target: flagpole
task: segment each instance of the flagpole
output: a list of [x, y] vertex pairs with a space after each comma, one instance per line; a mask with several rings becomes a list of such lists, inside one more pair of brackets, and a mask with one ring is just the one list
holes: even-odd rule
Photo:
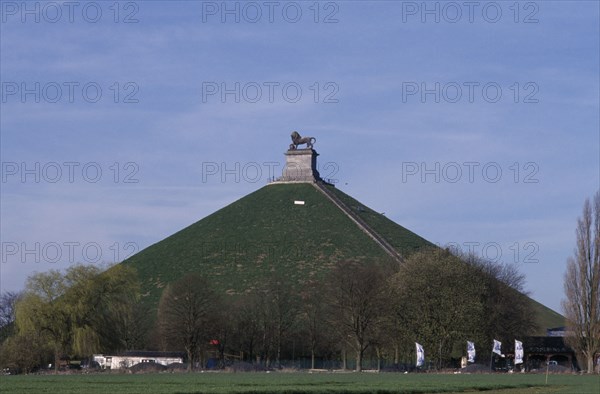
[[493, 356], [494, 352], [492, 350], [491, 354], [490, 369], [490, 371], [493, 371]]

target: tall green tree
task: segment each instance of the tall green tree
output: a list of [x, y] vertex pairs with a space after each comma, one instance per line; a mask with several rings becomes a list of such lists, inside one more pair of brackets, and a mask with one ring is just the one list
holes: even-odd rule
[[[81, 306], [82, 314], [79, 325], [90, 327], [97, 335], [100, 348], [106, 351], [133, 350], [141, 348], [145, 342], [145, 338], [151, 323], [149, 311], [141, 302], [140, 287], [136, 272], [132, 267], [118, 264], [94, 277], [84, 294], [78, 299], [86, 304]], [[90, 354], [85, 352], [80, 354]]]
[[6, 339], [0, 347], [0, 369], [8, 368], [19, 373], [23, 372], [26, 373], [32, 372], [35, 368], [45, 363], [52, 359], [52, 349], [48, 348], [44, 338], [40, 337], [38, 333], [34, 332], [29, 332], [11, 336]]
[[39, 335], [53, 351], [55, 371], [58, 371], [61, 356], [66, 354], [70, 350], [69, 346], [72, 341], [72, 318], [69, 306], [63, 298], [68, 288], [67, 282], [63, 274], [56, 269], [41, 273], [36, 273], [29, 277], [27, 281], [23, 298], [17, 305], [16, 312], [17, 335]]
[[471, 275], [472, 269], [459, 258], [444, 249], [433, 249], [413, 254], [407, 259], [393, 279], [395, 294], [395, 314], [399, 323], [398, 329], [411, 332], [412, 342], [420, 342], [428, 351], [429, 357], [437, 360], [438, 367], [448, 360], [455, 342], [470, 339], [477, 334], [478, 327], [483, 325], [484, 300], [483, 299], [484, 287], [481, 281]]
[[108, 351], [118, 348], [117, 328], [119, 321], [118, 310], [130, 307], [132, 302], [139, 296], [138, 286], [135, 273], [132, 268], [119, 265], [103, 272], [99, 267], [88, 265], [76, 265], [67, 269], [65, 273], [55, 270], [34, 274], [28, 278], [23, 296], [16, 306], [17, 335], [37, 335], [53, 349], [55, 370], [58, 370], [60, 358], [67, 355], [88, 356], [102, 349]]
[[587, 198], [584, 204], [582, 216], [577, 220], [576, 237], [576, 246], [573, 257], [568, 258], [567, 267], [564, 279], [565, 298], [563, 302], [563, 307], [567, 321], [569, 335], [567, 339], [577, 352], [585, 358], [588, 373], [593, 373], [595, 356], [600, 353], [600, 191], [598, 191], [591, 202]]

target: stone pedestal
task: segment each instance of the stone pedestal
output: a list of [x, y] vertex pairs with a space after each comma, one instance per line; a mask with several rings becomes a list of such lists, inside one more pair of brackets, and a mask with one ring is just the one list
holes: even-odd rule
[[318, 153], [312, 149], [298, 149], [296, 150], [289, 150], [285, 153], [286, 159], [286, 164], [283, 170], [282, 177], [278, 179], [278, 181], [285, 182], [315, 182], [321, 179], [317, 168], [317, 159]]

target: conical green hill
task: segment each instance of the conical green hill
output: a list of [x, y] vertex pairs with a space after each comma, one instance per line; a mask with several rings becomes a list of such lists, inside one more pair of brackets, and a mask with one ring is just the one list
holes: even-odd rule
[[[275, 183], [266, 186], [252, 193], [136, 254], [123, 263], [135, 267], [142, 281], [143, 290], [149, 302], [155, 305], [165, 285], [189, 272], [200, 272], [209, 277], [217, 289], [230, 293], [240, 293], [255, 286], [268, 272], [276, 269], [291, 280], [301, 283], [322, 272], [330, 263], [341, 260], [386, 260], [392, 258], [324, 194], [310, 183], [282, 184]], [[394, 241], [407, 243], [403, 250], [410, 252], [431, 244], [422, 238], [352, 199], [336, 189], [336, 194], [379, 232], [385, 236], [393, 236]], [[303, 201], [304, 205], [296, 204], [295, 201]], [[403, 245], [398, 243], [399, 250]]]
[[[271, 272], [276, 270], [294, 283], [301, 284], [323, 274], [332, 262], [348, 260], [390, 261], [393, 257], [357, 224], [356, 219], [363, 222], [373, 234], [381, 238], [405, 258], [415, 251], [433, 244], [364, 205], [334, 187], [322, 186], [326, 192], [309, 183], [272, 183], [240, 199], [140, 252], [122, 263], [135, 267], [140, 278], [145, 302], [156, 307], [164, 286], [190, 272], [199, 272], [209, 278], [217, 290], [231, 294], [240, 294], [255, 287]], [[543, 334], [546, 328], [565, 325], [562, 316], [532, 300], [538, 312]], [[336, 205], [332, 198], [343, 206]]]

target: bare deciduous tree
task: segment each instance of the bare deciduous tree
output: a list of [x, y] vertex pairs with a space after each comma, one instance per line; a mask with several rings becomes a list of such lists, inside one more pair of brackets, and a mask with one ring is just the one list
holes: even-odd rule
[[296, 322], [298, 315], [298, 300], [296, 295], [291, 290], [291, 288], [281, 276], [275, 276], [269, 281], [268, 290], [270, 300], [271, 318], [275, 324], [276, 363], [279, 368], [281, 367], [281, 355], [283, 342]]
[[12, 334], [14, 326], [15, 318], [16, 304], [21, 297], [22, 297], [22, 293], [8, 291], [3, 293], [0, 297], [0, 342], [2, 341]]
[[331, 322], [333, 326], [342, 337], [355, 352], [356, 358], [356, 371], [361, 371], [364, 352], [373, 342], [377, 335], [377, 326], [385, 317], [389, 301], [388, 297], [389, 288], [384, 271], [381, 267], [373, 263], [341, 262], [334, 266], [327, 281], [328, 301], [331, 311]]
[[192, 273], [169, 285], [164, 291], [159, 304], [158, 315], [158, 323], [162, 334], [170, 346], [184, 348], [187, 354], [188, 360], [188, 371], [191, 371], [194, 365], [199, 359], [199, 352], [204, 344], [209, 343], [213, 319], [219, 309], [219, 298], [211, 288], [209, 283], [201, 274]]
[[245, 294], [244, 296], [230, 301], [229, 306], [226, 312], [229, 316], [232, 326], [232, 350], [241, 351], [245, 359], [252, 363], [254, 362], [254, 358], [258, 349], [261, 336], [261, 326], [259, 316], [260, 316], [256, 294]]
[[566, 298], [563, 302], [563, 307], [567, 320], [569, 331], [568, 341], [586, 360], [588, 373], [593, 373], [594, 363], [594, 357], [600, 350], [600, 191], [595, 194], [592, 204], [588, 198], [584, 204], [582, 217], [578, 219], [576, 233], [576, 246], [573, 257], [568, 258], [564, 284]]
[[322, 287], [315, 282], [306, 284], [302, 297], [302, 306], [301, 310], [304, 327], [303, 337], [307, 339], [311, 354], [311, 369], [315, 369], [315, 359], [317, 350], [326, 337], [328, 330], [325, 320], [325, 303], [323, 302]]
[[258, 331], [260, 335], [260, 357], [261, 361], [267, 368], [271, 366], [271, 361], [274, 355], [277, 368], [281, 366], [281, 357], [283, 344], [295, 323], [298, 315], [298, 301], [297, 296], [293, 292], [288, 280], [278, 273], [273, 273], [267, 278], [266, 282], [255, 291], [253, 308], [256, 310], [258, 319]]
[[469, 274], [477, 279], [485, 286], [483, 299], [484, 307], [484, 317], [480, 330], [487, 343], [495, 338], [504, 341], [509, 341], [516, 337], [532, 335], [538, 330], [537, 316], [531, 301], [528, 297], [529, 293], [525, 290], [525, 276], [519, 271], [517, 266], [512, 264], [505, 265], [498, 262], [494, 262], [470, 255], [462, 257], [474, 271]]

